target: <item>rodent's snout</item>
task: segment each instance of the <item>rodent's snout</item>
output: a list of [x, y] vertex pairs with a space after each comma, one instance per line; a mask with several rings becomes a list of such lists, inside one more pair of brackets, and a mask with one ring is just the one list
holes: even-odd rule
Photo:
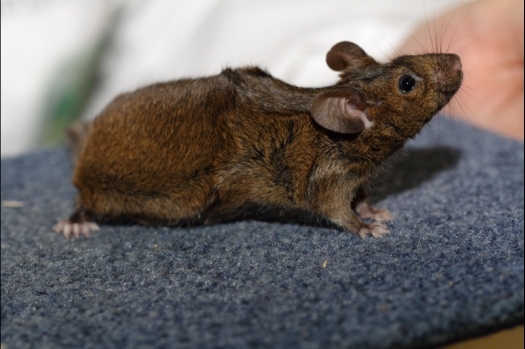
[[461, 60], [459, 56], [455, 54], [443, 54], [437, 65], [437, 69], [435, 70], [434, 77], [437, 87], [439, 91], [445, 94], [454, 94], [460, 87], [462, 82], [463, 76]]

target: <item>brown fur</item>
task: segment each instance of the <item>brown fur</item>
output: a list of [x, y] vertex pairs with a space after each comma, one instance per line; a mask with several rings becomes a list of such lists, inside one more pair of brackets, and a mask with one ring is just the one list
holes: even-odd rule
[[[449, 100], [462, 83], [458, 56], [444, 54], [400, 57], [388, 64], [380, 65], [351, 43], [341, 43], [330, 51], [326, 59], [341, 71], [341, 79], [337, 85], [324, 88], [300, 88], [282, 82], [256, 67], [226, 69], [216, 76], [154, 84], [116, 97], [94, 121], [89, 129], [74, 171], [73, 183], [79, 190], [77, 214], [81, 210], [96, 219], [106, 218], [165, 224], [209, 224], [239, 216], [249, 208], [275, 207], [284, 212], [298, 210], [322, 217], [344, 230], [358, 233], [361, 229], [370, 227], [361, 221], [353, 210], [359, 202], [368, 202], [363, 187], [374, 168], [416, 134]], [[340, 97], [349, 100], [374, 123], [369, 129], [363, 126], [360, 118], [352, 119], [351, 128], [339, 128], [348, 121], [343, 111], [338, 122], [330, 122], [334, 104], [326, 102]], [[416, 89], [403, 95], [397, 87], [399, 77], [408, 73], [421, 77]]]

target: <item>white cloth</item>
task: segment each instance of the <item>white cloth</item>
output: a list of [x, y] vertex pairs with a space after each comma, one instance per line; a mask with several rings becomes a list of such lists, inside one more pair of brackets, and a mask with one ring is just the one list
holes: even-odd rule
[[[338, 75], [326, 66], [325, 55], [335, 43], [345, 40], [357, 43], [370, 55], [383, 62], [395, 54], [395, 47], [405, 40], [418, 23], [437, 15], [461, 0], [422, 1], [418, 0], [322, 0], [178, 0], [145, 0], [119, 1], [112, 1], [124, 6], [100, 66], [100, 81], [82, 117], [88, 119], [94, 118], [111, 99], [118, 94], [153, 82], [215, 74], [225, 67], [236, 67], [246, 65], [258, 65], [284, 81], [301, 86], [320, 86], [335, 83]], [[31, 74], [40, 78], [31, 80], [31, 76], [24, 76], [21, 81], [15, 72], [24, 70], [24, 60], [14, 56], [4, 64], [4, 51], [12, 48], [14, 44], [3, 40], [17, 36], [10, 29], [4, 34], [4, 9], [2, 9], [2, 155], [20, 153], [35, 145], [34, 130], [39, 124], [38, 110], [43, 105], [46, 89], [44, 74]], [[85, 26], [99, 28], [105, 24], [95, 20], [78, 21], [82, 27], [68, 26], [71, 40], [65, 40], [59, 49], [51, 45], [51, 50], [61, 51], [64, 55], [81, 52], [78, 42], [90, 42], [89, 38], [100, 36], [102, 31], [93, 30], [90, 35], [78, 35], [87, 32]], [[35, 35], [39, 42], [24, 42], [25, 54], [37, 60], [44, 40], [58, 45], [52, 34], [46, 37]], [[107, 22], [111, 20], [107, 7], [98, 7], [98, 11]], [[56, 68], [56, 64], [46, 61], [41, 70]], [[77, 6], [86, 6], [86, 1], [76, 1]], [[63, 49], [68, 44], [75, 50]], [[55, 57], [57, 61], [65, 57]]]

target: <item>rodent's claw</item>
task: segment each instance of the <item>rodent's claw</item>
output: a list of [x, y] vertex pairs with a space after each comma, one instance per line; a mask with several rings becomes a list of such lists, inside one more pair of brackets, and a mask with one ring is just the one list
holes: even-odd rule
[[77, 239], [82, 234], [88, 238], [90, 231], [95, 231], [100, 229], [96, 223], [86, 221], [84, 222], [73, 223], [68, 220], [62, 220], [53, 227], [53, 230], [58, 233], [62, 233], [67, 240], [71, 236], [71, 232]]
[[369, 234], [377, 238], [381, 238], [384, 235], [389, 234], [389, 232], [386, 226], [380, 223], [377, 223], [377, 222], [370, 225], [366, 225], [361, 228], [358, 233], [361, 238], [365, 239], [367, 234]]

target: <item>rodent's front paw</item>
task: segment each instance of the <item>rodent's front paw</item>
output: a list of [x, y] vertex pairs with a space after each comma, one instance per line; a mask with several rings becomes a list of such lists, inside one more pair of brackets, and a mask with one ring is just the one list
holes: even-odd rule
[[377, 223], [371, 223], [373, 224], [363, 226], [358, 232], [359, 236], [364, 239], [367, 237], [365, 236], [369, 234], [377, 238], [381, 238], [384, 235], [388, 234], [389, 232], [386, 226], [380, 223], [375, 222]]
[[365, 219], [372, 219], [378, 221], [389, 221], [393, 219], [393, 217], [390, 211], [386, 209], [377, 208], [369, 205], [368, 203], [361, 203], [356, 208], [356, 212], [360, 218]]
[[58, 233], [62, 232], [65, 238], [68, 240], [71, 234], [78, 238], [82, 234], [89, 238], [89, 232], [99, 230], [98, 224], [91, 222], [85, 221], [81, 222], [73, 223], [69, 220], [62, 220], [53, 227], [53, 230]]
[[374, 211], [372, 219], [373, 219], [377, 221], [389, 221], [393, 219], [393, 217], [390, 211], [386, 209], [374, 208]]

